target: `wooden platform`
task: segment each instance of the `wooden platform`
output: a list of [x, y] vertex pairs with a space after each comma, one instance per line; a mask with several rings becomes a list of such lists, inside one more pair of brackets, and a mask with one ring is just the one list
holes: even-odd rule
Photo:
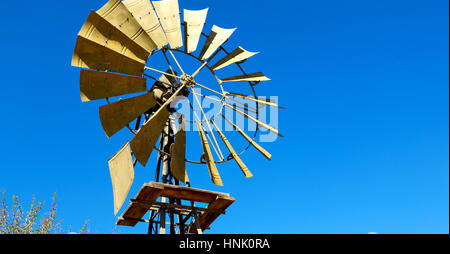
[[[198, 219], [202, 231], [209, 228], [210, 226], [220, 214], [224, 214], [226, 209], [235, 201], [235, 198], [229, 196], [229, 194], [216, 192], [180, 186], [165, 184], [154, 182], [149, 182], [151, 183], [144, 184], [135, 198], [131, 200], [131, 203], [116, 223], [117, 225], [126, 226], [135, 226], [138, 222], [143, 221], [143, 216], [151, 209], [155, 210], [162, 206], [170, 206], [177, 210], [181, 214], [187, 215], [193, 210], [199, 213]], [[156, 202], [159, 197], [163, 197], [183, 200], [204, 203], [208, 204], [207, 207], [195, 207], [183, 205], [165, 204]], [[194, 220], [190, 228], [190, 233], [194, 233], [196, 229]]]

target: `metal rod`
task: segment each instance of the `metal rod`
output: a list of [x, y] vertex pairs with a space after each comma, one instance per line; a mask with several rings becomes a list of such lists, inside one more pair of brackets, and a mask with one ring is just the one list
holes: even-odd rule
[[180, 77], [172, 74], [161, 71], [158, 70], [150, 67], [145, 66], [144, 68], [150, 70], [163, 74], [169, 76], [177, 78], [181, 78]]
[[174, 55], [170, 49], [168, 49], [168, 50], [172, 57], [175, 61], [177, 65], [183, 74], [185, 74], [185, 73], [181, 66]]
[[139, 129], [141, 121], [142, 115], [139, 115], [136, 121], [135, 130], [136, 131]]
[[[199, 117], [195, 111], [192, 105], [189, 100], [189, 102], [191, 109], [194, 113], [194, 114], [196, 117], [200, 127], [203, 128], [202, 122], [203, 124], [203, 122]], [[215, 144], [210, 141], [211, 144], [216, 154], [219, 158], [219, 160], [223, 160], [220, 156], [214, 145]], [[209, 136], [206, 132], [206, 135], [209, 139]], [[207, 119], [205, 119], [205, 122], [207, 122]]]
[[226, 104], [225, 106], [226, 106], [232, 109], [236, 112], [253, 121], [267, 129], [273, 133], [281, 137], [284, 137], [278, 131], [278, 129], [266, 123], [261, 121], [262, 120], [257, 119], [254, 117], [241, 111]]
[[221, 93], [210, 88], [200, 84], [201, 83], [199, 83], [195, 81], [195, 83], [194, 81], [195, 85], [197, 85], [203, 88], [219, 95], [220, 95], [224, 97], [226, 96], [225, 94]]
[[[213, 97], [207, 96], [202, 94], [198, 94], [192, 91], [193, 94], [196, 94], [205, 98], [206, 98], [219, 102], [224, 103], [230, 105], [230, 103], [223, 101]], [[253, 113], [256, 113], [256, 109], [255, 109], [252, 107], [248, 105], [244, 104], [244, 107], [235, 105], [239, 108], [245, 110], [249, 110]]]
[[245, 104], [234, 99], [230, 97], [227, 97], [227, 94], [228, 92], [221, 93], [210, 88], [199, 83], [195, 81], [194, 83], [199, 86], [203, 88], [219, 95], [223, 97], [224, 98], [229, 99], [235, 102], [245, 106]]
[[[196, 112], [193, 107], [190, 101], [188, 99], [188, 102], [190, 106], [190, 107], [194, 114], [197, 119], [198, 123], [199, 121], [201, 128], [202, 126], [202, 120], [201, 120]], [[214, 150], [219, 158], [220, 159], [221, 159], [220, 156], [213, 143], [211, 141], [211, 144]], [[207, 122], [207, 119], [204, 121]], [[209, 137], [208, 134], [207, 136]]]
[[[219, 146], [215, 137], [212, 129], [210, 125], [206, 114], [203, 109], [199, 100], [196, 94], [194, 92], [194, 97], [196, 100], [206, 121], [209, 129], [213, 138], [214, 141], [217, 146], [217, 148], [219, 152], [218, 156], [220, 160], [223, 160], [224, 158]], [[191, 91], [193, 92], [193, 90], [191, 87]]]
[[208, 62], [206, 61], [190, 76], [193, 78], [199, 73]]
[[208, 59], [191, 75], [193, 79], [207, 64], [212, 59], [218, 54], [219, 50], [215, 50], [217, 51]]
[[[179, 230], [179, 233], [183, 235], [184, 233], [185, 235], [184, 222], [182, 213], [178, 213]], [[182, 204], [181, 199], [176, 199], [176, 203], [177, 205], [181, 205]], [[178, 186], [179, 186], [179, 180], [175, 179], [175, 185]]]
[[[161, 152], [159, 152], [158, 155], [156, 171], [155, 176], [155, 182], [159, 182], [159, 177], [161, 169], [161, 165], [162, 159], [163, 157]], [[155, 211], [152, 210], [150, 216], [148, 232], [148, 234], [152, 234], [153, 233], [153, 229], [154, 219], [156, 217], [157, 213], [155, 215]], [[163, 148], [163, 141], [165, 138], [164, 132], [161, 133], [160, 142], [160, 150], [164, 149]], [[156, 226], [155, 229], [156, 230], [157, 230]]]
[[[162, 51], [165, 59], [168, 64], [169, 67], [172, 73], [175, 73], [167, 56], [164, 50]], [[162, 82], [165, 83], [166, 85], [168, 84], [166, 82]], [[167, 85], [172, 86], [171, 84], [170, 84]]]

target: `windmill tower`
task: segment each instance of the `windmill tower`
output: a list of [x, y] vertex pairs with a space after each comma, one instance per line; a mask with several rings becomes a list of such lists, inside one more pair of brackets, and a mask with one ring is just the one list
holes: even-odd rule
[[[134, 179], [134, 169], [137, 163], [145, 167], [153, 150], [158, 153], [154, 181], [144, 185], [117, 221], [117, 225], [134, 226], [140, 222], [150, 223], [148, 233], [165, 233], [168, 225], [170, 233], [202, 233], [236, 200], [228, 194], [192, 188], [186, 169], [189, 164], [206, 165], [212, 181], [216, 185], [224, 185], [216, 165], [234, 160], [247, 178], [253, 175], [239, 157], [252, 146], [270, 161], [272, 155], [254, 141], [260, 126], [280, 136], [277, 129], [258, 119], [261, 107], [279, 107], [274, 101], [257, 98], [254, 86], [263, 81], [270, 80], [260, 72], [246, 73], [242, 63], [257, 53], [251, 52], [239, 47], [231, 51], [226, 50], [223, 45], [236, 29], [225, 29], [214, 25], [208, 34], [202, 33], [208, 10], [183, 10], [183, 22], [181, 22], [178, 0], [149, 1], [145, 0], [109, 0], [103, 7], [90, 13], [78, 35], [72, 60], [72, 66], [81, 67], [80, 78], [80, 93], [83, 102], [104, 99], [107, 103], [99, 108], [101, 125], [109, 138], [126, 127], [133, 136], [109, 161], [109, 165], [113, 187], [115, 215], [117, 214], [125, 201]], [[196, 143], [193, 139], [186, 143], [185, 124], [195, 125], [202, 148], [198, 161], [186, 159], [186, 145]], [[217, 119], [225, 120], [248, 144], [241, 152], [236, 151], [218, 126]], [[240, 128], [222, 113], [226, 107], [256, 123], [253, 137]], [[201, 106], [200, 98], [216, 101], [221, 105], [220, 111], [209, 118]], [[182, 54], [191, 57], [199, 63], [194, 73], [186, 73], [176, 55]], [[248, 83], [252, 95], [227, 91], [227, 82]], [[178, 100], [187, 101], [195, 117], [191, 121], [176, 110], [175, 105]], [[198, 81], [196, 76], [202, 71], [209, 71], [217, 82], [214, 87]], [[234, 64], [241, 73], [220, 79], [216, 71]], [[158, 69], [146, 64], [153, 56], [160, 54], [165, 59], [166, 69]], [[203, 89], [216, 97], [196, 93], [195, 87]], [[126, 99], [116, 98], [120, 96], [130, 96]], [[217, 136], [222, 140], [222, 150], [219, 142]], [[204, 41], [203, 47], [199, 47], [200, 41]], [[254, 104], [243, 103], [243, 99]], [[194, 110], [195, 103], [200, 110]], [[143, 218], [149, 212], [149, 219]]]

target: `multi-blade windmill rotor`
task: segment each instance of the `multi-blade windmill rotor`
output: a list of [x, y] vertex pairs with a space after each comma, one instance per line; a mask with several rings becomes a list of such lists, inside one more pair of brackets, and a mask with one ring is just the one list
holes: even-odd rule
[[[107, 103], [99, 108], [100, 121], [107, 136], [111, 137], [124, 128], [129, 129], [133, 136], [109, 161], [109, 165], [113, 184], [115, 209], [116, 214], [125, 200], [134, 178], [134, 168], [137, 162], [146, 167], [153, 150], [157, 150], [160, 157], [167, 159], [169, 172], [178, 182], [189, 183], [186, 167], [186, 163], [206, 164], [212, 181], [215, 185], [224, 185], [217, 167], [218, 163], [234, 160], [247, 178], [253, 175], [239, 156], [252, 145], [266, 158], [270, 160], [271, 154], [255, 142], [256, 132], [261, 127], [281, 136], [276, 128], [259, 119], [259, 108], [264, 107], [279, 107], [273, 100], [257, 98], [254, 87], [260, 82], [270, 80], [262, 72], [248, 73], [243, 70], [242, 63], [257, 53], [248, 51], [239, 46], [229, 53], [223, 46], [236, 29], [226, 29], [213, 25], [208, 35], [203, 32], [208, 10], [183, 10], [183, 20], [181, 20], [178, 0], [151, 1], [147, 0], [109, 0], [103, 7], [90, 13], [78, 35], [72, 60], [72, 66], [81, 67], [80, 78], [80, 93], [83, 102], [105, 99]], [[226, 107], [256, 123], [256, 131], [253, 138], [220, 112], [208, 118], [200, 101], [202, 97], [222, 103], [222, 110]], [[185, 123], [194, 123], [198, 128], [198, 133], [203, 152], [199, 161], [185, 159], [187, 145], [184, 127]], [[215, 121], [215, 117], [223, 118], [230, 125], [248, 142], [248, 146], [240, 153], [235, 150]], [[200, 112], [194, 111], [194, 119], [189, 121], [178, 112], [173, 105], [181, 98], [188, 101], [190, 106], [198, 104]], [[186, 54], [197, 60], [199, 65], [194, 73], [186, 73], [175, 54]], [[227, 82], [248, 82], [253, 95], [231, 92], [225, 87]], [[209, 70], [218, 83], [220, 90], [198, 82], [198, 74], [205, 69]], [[163, 54], [168, 66], [162, 70], [146, 64], [150, 57], [159, 53]], [[228, 77], [219, 78], [217, 71], [233, 64], [237, 66], [241, 73]], [[200, 88], [219, 97], [213, 97], [197, 93], [193, 88]], [[229, 151], [229, 156], [221, 149], [214, 133], [221, 138], [224, 147]], [[220, 51], [225, 56], [211, 64]], [[125, 99], [115, 98], [126, 95], [130, 96]], [[149, 87], [147, 82], [151, 79], [153, 86]], [[189, 140], [189, 145], [194, 144], [194, 140]], [[152, 77], [156, 73], [160, 78]], [[250, 103], [242, 103], [243, 99]]]

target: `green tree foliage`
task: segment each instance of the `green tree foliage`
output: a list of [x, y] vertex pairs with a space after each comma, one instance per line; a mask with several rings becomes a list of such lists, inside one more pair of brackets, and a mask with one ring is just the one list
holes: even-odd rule
[[[8, 205], [5, 192], [3, 192], [0, 207], [0, 234], [61, 234], [70, 232], [70, 226], [68, 231], [62, 229], [62, 219], [58, 220], [57, 217], [57, 203], [56, 194], [54, 193], [51, 200], [50, 209], [46, 212], [43, 211], [44, 206], [44, 202], [37, 202], [34, 194], [27, 213], [23, 208], [19, 201], [19, 198], [14, 194], [12, 198], [12, 206], [8, 208]], [[86, 221], [79, 233], [83, 234], [88, 232], [87, 225], [89, 221]]]

